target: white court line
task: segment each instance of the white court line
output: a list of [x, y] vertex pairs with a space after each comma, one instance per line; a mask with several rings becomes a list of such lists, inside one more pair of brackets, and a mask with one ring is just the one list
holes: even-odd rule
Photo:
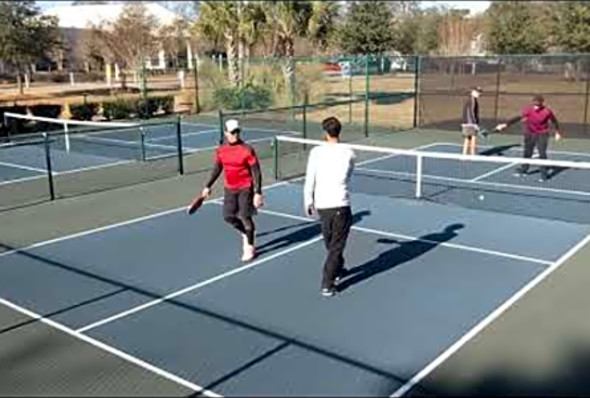
[[[397, 238], [409, 241], [417, 241], [425, 243], [434, 244], [446, 247], [467, 251], [476, 252], [489, 255], [508, 258], [520, 261], [536, 263], [546, 265], [550, 265], [554, 262], [535, 258], [508, 253], [469, 246], [459, 244], [455, 244], [447, 242], [440, 242], [402, 234], [362, 227], [354, 226], [351, 229], [373, 234]], [[312, 223], [316, 223], [316, 220], [300, 216], [293, 215], [285, 213], [260, 209], [259, 212], [262, 213], [290, 219], [305, 221]], [[219, 204], [218, 199], [215, 203]]]
[[316, 237], [269, 256], [232, 270], [218, 275], [214, 277], [187, 287], [169, 294], [163, 297], [143, 304], [80, 328], [77, 332], [82, 333], [136, 313], [182, 295], [209, 285], [223, 279], [242, 272], [254, 267], [310, 245], [317, 242], [322, 239], [322, 235]]
[[[494, 187], [515, 188], [526, 190], [564, 194], [584, 196], [590, 196], [590, 192], [559, 189], [543, 187], [519, 185], [515, 184], [511, 184], [491, 182], [478, 181], [473, 183], [474, 185], [478, 185]], [[405, 172], [400, 172], [385, 170], [365, 168], [357, 168], [357, 170], [375, 173], [379, 173], [389, 175], [394, 175], [407, 176], [411, 177], [416, 175], [415, 173]], [[463, 183], [470, 183], [470, 181], [468, 180], [456, 178], [430, 175], [423, 175], [423, 178], [445, 181]]]
[[[300, 133], [296, 131], [273, 129], [262, 128], [250, 127], [243, 126], [242, 128], [246, 135], [249, 131], [254, 132], [260, 132], [279, 133], [282, 135], [286, 134], [291, 135], [296, 134], [294, 135], [299, 135]], [[215, 128], [219, 128], [219, 126], [208, 124], [197, 123], [185, 122], [181, 123], [191, 126], [202, 126]], [[215, 130], [218, 132], [219, 134], [219, 130]]]
[[[24, 247], [3, 252], [0, 253], [0, 257], [48, 245], [75, 238], [129, 225], [168, 215], [186, 210], [186, 206], [176, 208], [154, 213], [144, 216], [131, 219], [116, 223], [110, 224], [105, 226], [87, 230], [44, 241], [38, 242]], [[287, 181], [276, 182], [270, 185], [263, 187], [264, 191], [287, 185], [294, 180]], [[419, 149], [435, 145], [437, 144], [429, 144], [422, 147], [418, 147], [414, 149]], [[207, 203], [218, 200], [218, 198], [213, 198], [206, 202]], [[381, 159], [373, 159], [366, 162], [376, 161]], [[385, 156], [390, 157], [391, 155]], [[297, 179], [302, 179], [302, 177]]]
[[[512, 163], [505, 165], [492, 170], [489, 172], [485, 173], [470, 180], [468, 181], [472, 182], [476, 182], [501, 172], [509, 168], [517, 165], [521, 165], [523, 163]], [[533, 158], [538, 158], [538, 155], [534, 155]]]
[[38, 175], [27, 177], [3, 181], [0, 182], [0, 186], [29, 181], [37, 179], [42, 179], [47, 180], [47, 175], [45, 174], [40, 174], [42, 175]]
[[573, 247], [554, 263], [534, 278], [528, 283], [471, 329], [458, 340], [416, 374], [407, 382], [392, 394], [391, 397], [401, 397], [414, 387], [460, 349], [505, 312], [531, 290], [539, 284], [560, 267], [568, 260], [576, 254], [579, 250], [590, 242], [590, 234]]
[[[569, 151], [551, 150], [547, 150], [548, 155], [549, 154], [555, 154], [570, 155], [584, 157], [590, 157], [590, 153], [575, 152]], [[446, 142], [439, 142], [438, 144], [442, 146], [447, 146], [462, 147], [462, 145], [461, 144]], [[483, 148], [494, 148], [497, 146], [491, 145], [478, 145], [478, 147]], [[506, 150], [516, 152], [516, 150], [512, 148], [508, 149]], [[518, 151], [518, 152], [522, 153], [522, 150]]]
[[47, 170], [28, 166], [24, 165], [17, 164], [5, 162], [0, 161], [0, 165], [8, 167], [16, 168], [29, 171], [39, 172], [43, 173], [47, 173]]
[[25, 308], [11, 302], [3, 298], [0, 298], [0, 304], [10, 308], [26, 316], [39, 321], [51, 327], [67, 334], [75, 338], [116, 356], [126, 361], [134, 364], [142, 368], [180, 385], [199, 393], [209, 397], [221, 397], [221, 396], [200, 386], [140, 359], [116, 348], [91, 337], [82, 334], [60, 323], [53, 321]]
[[503, 166], [497, 168], [491, 171], [478, 176], [468, 181], [472, 182], [476, 182], [501, 172], [505, 170], [515, 166], [519, 164], [515, 163], [510, 163], [512, 164], [507, 164]]

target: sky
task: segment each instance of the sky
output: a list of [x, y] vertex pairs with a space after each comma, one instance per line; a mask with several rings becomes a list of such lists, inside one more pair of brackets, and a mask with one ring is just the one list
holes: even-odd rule
[[[469, 9], [473, 13], [478, 13], [484, 11], [489, 5], [491, 1], [481, 1], [422, 1], [422, 7], [427, 7], [439, 4], [448, 6], [454, 8]], [[37, 4], [43, 9], [51, 8], [55, 6], [64, 5], [71, 3], [70, 1], [37, 1]]]

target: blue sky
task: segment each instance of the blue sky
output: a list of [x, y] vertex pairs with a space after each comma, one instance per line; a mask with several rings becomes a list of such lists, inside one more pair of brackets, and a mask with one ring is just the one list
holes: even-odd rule
[[[479, 12], [484, 11], [489, 5], [491, 1], [422, 1], [422, 6], [426, 7], [438, 4], [443, 4], [448, 6], [452, 8], [460, 8], [464, 9], [467, 8], [474, 12]], [[43, 9], [44, 9], [60, 5], [70, 4], [70, 1], [37, 1], [37, 4]]]

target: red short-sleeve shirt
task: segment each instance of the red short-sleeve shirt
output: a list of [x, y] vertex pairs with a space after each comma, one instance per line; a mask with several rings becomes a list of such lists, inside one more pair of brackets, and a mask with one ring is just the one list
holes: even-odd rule
[[222, 165], [224, 172], [224, 181], [226, 189], [235, 190], [247, 189], [253, 186], [253, 179], [249, 168], [258, 163], [258, 158], [253, 148], [243, 142], [235, 144], [225, 144], [217, 148], [215, 155], [215, 162]]

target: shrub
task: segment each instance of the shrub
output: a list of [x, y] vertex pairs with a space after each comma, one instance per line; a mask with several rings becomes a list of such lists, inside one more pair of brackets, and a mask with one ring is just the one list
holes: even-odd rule
[[270, 90], [263, 86], [249, 84], [242, 87], [221, 88], [214, 91], [214, 102], [218, 108], [228, 110], [249, 109], [260, 109], [269, 108], [272, 104], [272, 96]]
[[31, 113], [36, 116], [46, 117], [51, 118], [58, 118], [61, 113], [62, 109], [62, 105], [54, 104], [39, 104], [30, 106]]
[[84, 104], [75, 104], [70, 106], [70, 111], [73, 119], [78, 120], [92, 120], [93, 116], [97, 115], [99, 108], [99, 103], [86, 103]]
[[104, 115], [108, 120], [127, 119], [131, 118], [133, 114], [137, 111], [137, 100], [131, 99], [116, 99], [116, 100], [103, 103]]

